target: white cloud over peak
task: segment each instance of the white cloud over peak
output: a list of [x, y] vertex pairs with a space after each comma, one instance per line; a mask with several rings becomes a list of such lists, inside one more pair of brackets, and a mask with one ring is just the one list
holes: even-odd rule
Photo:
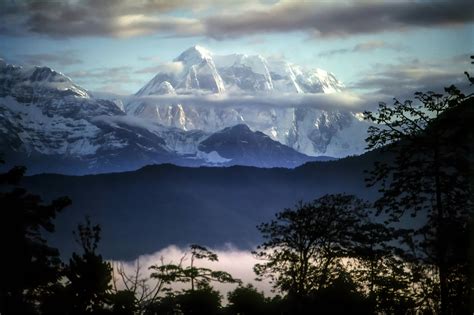
[[363, 96], [358, 94], [349, 92], [325, 93], [304, 94], [292, 93], [281, 93], [277, 92], [271, 93], [257, 93], [253, 94], [233, 93], [210, 94], [205, 92], [193, 91], [193, 94], [170, 95], [152, 95], [132, 98], [131, 101], [138, 101], [148, 105], [163, 104], [182, 104], [198, 106], [210, 106], [240, 108], [238, 107], [263, 108], [307, 107], [329, 110], [338, 109], [356, 111], [361, 109], [369, 100]]

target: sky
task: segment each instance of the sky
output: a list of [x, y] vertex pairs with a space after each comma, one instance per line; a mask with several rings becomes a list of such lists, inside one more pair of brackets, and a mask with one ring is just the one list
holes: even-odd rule
[[0, 0], [0, 57], [9, 63], [27, 66], [36, 65], [48, 66], [67, 75], [75, 82], [88, 90], [124, 94], [135, 93], [155, 75], [160, 64], [168, 63], [189, 47], [196, 45], [204, 46], [215, 54], [241, 53], [262, 55], [269, 58], [280, 58], [310, 68], [320, 68], [333, 73], [350, 91], [369, 92], [394, 96], [414, 90], [436, 90], [452, 83], [465, 84], [464, 71], [473, 69], [469, 57], [474, 51], [474, 2], [465, 0], [451, 1], [290, 1], [264, 0], [257, 1], [173, 0], [104, 0], [28, 1]]

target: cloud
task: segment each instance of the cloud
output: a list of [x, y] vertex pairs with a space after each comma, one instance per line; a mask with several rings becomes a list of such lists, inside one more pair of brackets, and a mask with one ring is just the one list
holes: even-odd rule
[[2, 5], [0, 33], [13, 35], [33, 33], [59, 38], [83, 36], [128, 37], [156, 34], [167, 36], [204, 36], [220, 40], [246, 36], [250, 34], [277, 33], [300, 31], [308, 32], [312, 37], [331, 37], [405, 30], [423, 27], [446, 27], [474, 22], [474, 2], [465, 0], [451, 1], [396, 2], [392, 1], [322, 2], [293, 1], [241, 3], [237, 1], [220, 2], [211, 0], [194, 2], [189, 0], [173, 1], [131, 0], [111, 1], [113, 0], [55, 1], [10, 1], [2, 0]]
[[135, 73], [141, 74], [146, 73], [153, 73], [155, 74], [159, 72], [160, 73], [174, 75], [181, 73], [183, 69], [184, 65], [180, 62], [168, 62], [170, 63], [166, 63], [154, 66], [142, 68], [135, 71]]
[[186, 6], [193, 7], [192, 2], [187, 0], [169, 1], [130, 1], [97, 0], [71, 1], [64, 2], [32, 0], [34, 1], [2, 1], [2, 10], [0, 17], [6, 23], [0, 28], [0, 32], [17, 35], [22, 32], [26, 34], [31, 33], [42, 34], [58, 38], [85, 36], [126, 37], [139, 36], [154, 33], [171, 33], [181, 35], [190, 35], [200, 31], [198, 20], [167, 15], [163, 14]]
[[86, 80], [95, 79], [101, 79], [106, 80], [109, 82], [136, 82], [138, 81], [131, 78], [130, 74], [133, 67], [125, 66], [120, 66], [118, 67], [104, 67], [86, 70], [82, 70], [70, 72], [68, 74], [70, 77], [76, 80], [81, 80], [88, 79]]
[[79, 58], [77, 56], [77, 52], [72, 50], [67, 50], [54, 53], [47, 53], [27, 54], [23, 54], [17, 55], [16, 59], [20, 59], [20, 63], [34, 65], [49, 65], [54, 64], [62, 66], [66, 66], [78, 64], [82, 64], [84, 62]]
[[351, 2], [298, 2], [288, 1], [278, 3], [264, 10], [245, 11], [234, 14], [218, 15], [207, 18], [204, 22], [207, 35], [214, 38], [221, 39], [244, 36], [248, 34], [277, 32], [308, 31], [315, 37], [336, 37], [360, 34], [377, 33], [385, 31], [398, 31], [415, 28], [424, 27], [450, 26], [473, 22], [474, 18], [473, 12], [474, 4], [470, 1], [454, 1], [394, 2], [363, 1]]
[[67, 72], [66, 75], [70, 77], [75, 82], [81, 85], [93, 85], [98, 87], [96, 89], [106, 92], [109, 92], [121, 94], [129, 94], [129, 84], [143, 84], [144, 80], [139, 79], [135, 76], [133, 76], [133, 68], [129, 66], [121, 66], [119, 67], [105, 67], [90, 69]]
[[[271, 296], [275, 294], [271, 292], [271, 284], [267, 281], [255, 281], [256, 276], [253, 271], [253, 266], [261, 261], [257, 260], [250, 251], [240, 250], [230, 245], [226, 245], [224, 248], [210, 249], [218, 255], [218, 262], [211, 262], [204, 260], [196, 260], [194, 264], [198, 267], [204, 267], [228, 272], [235, 278], [242, 280], [244, 284], [251, 283], [261, 291], [264, 291], [266, 296]], [[141, 271], [142, 277], [148, 278], [151, 272], [148, 267], [155, 264], [160, 264], [161, 258], [166, 263], [179, 263], [180, 260], [186, 253], [187, 255], [183, 263], [186, 267], [189, 263], [189, 254], [186, 249], [171, 245], [153, 254], [140, 256], [139, 259], [140, 264], [143, 268]], [[227, 293], [238, 286], [235, 284], [227, 284], [211, 283], [215, 288], [220, 291], [225, 298]], [[125, 270], [129, 274], [134, 274], [136, 261], [131, 261], [127, 262], [122, 262]], [[189, 289], [189, 284], [176, 284], [172, 287], [177, 290], [182, 289]], [[120, 261], [113, 261], [116, 267]]]
[[318, 54], [319, 57], [329, 57], [340, 54], [363, 52], [363, 53], [381, 49], [400, 51], [404, 49], [401, 45], [392, 44], [384, 41], [376, 40], [378, 41], [368, 41], [357, 44], [350, 48], [337, 49], [325, 51]]
[[352, 50], [355, 52], [363, 52], [372, 51], [378, 49], [389, 49], [399, 51], [403, 49], [401, 45], [392, 44], [382, 41], [369, 41], [361, 43], [360, 43], [354, 46]]
[[219, 108], [228, 107], [236, 109], [240, 108], [259, 109], [266, 108], [270, 109], [277, 108], [310, 107], [325, 110], [333, 110], [338, 109], [343, 110], [358, 111], [367, 103], [367, 99], [358, 94], [347, 92], [342, 92], [327, 94], [322, 93], [312, 94], [284, 93], [241, 94], [237, 93], [209, 94], [194, 92], [194, 94], [182, 95], [156, 95], [137, 97], [130, 100], [134, 101], [138, 101], [145, 105], [151, 106], [163, 104], [185, 104], [188, 106], [201, 106], [210, 107], [214, 106]]
[[428, 91], [443, 92], [445, 87], [454, 84], [463, 91], [473, 90], [469, 86], [467, 79], [463, 72], [471, 67], [468, 54], [447, 59], [441, 59], [431, 62], [421, 61], [416, 59], [412, 60], [402, 60], [397, 64], [375, 64], [371, 70], [361, 75], [359, 81], [348, 86], [349, 89], [358, 89], [369, 90], [383, 98], [388, 99], [395, 97], [402, 99], [413, 99], [413, 93], [417, 91], [427, 92]]
[[[250, 94], [230, 90], [221, 94], [210, 94], [203, 91], [178, 91], [179, 95], [154, 95], [134, 98], [131, 100], [140, 102], [146, 106], [177, 104], [184, 104], [188, 106], [201, 106], [221, 108], [226, 107], [234, 109], [260, 109], [265, 108], [269, 109], [303, 107], [316, 108], [324, 110], [339, 110], [356, 112], [372, 108], [380, 101], [390, 102], [395, 97], [402, 99], [413, 99], [413, 93], [417, 91], [429, 91], [444, 92], [444, 87], [454, 84], [463, 91], [469, 91], [468, 82], [463, 72], [471, 67], [468, 53], [448, 58], [427, 61], [400, 59], [398, 63], [386, 64], [374, 64], [370, 70], [358, 76], [358, 81], [348, 85], [343, 92], [327, 94], [322, 93], [308, 94], [270, 92]], [[384, 42], [367, 42], [355, 46], [351, 49], [366, 50], [384, 46]], [[177, 63], [169, 63], [167, 67], [173, 70]], [[176, 71], [181, 70], [178, 65]]]

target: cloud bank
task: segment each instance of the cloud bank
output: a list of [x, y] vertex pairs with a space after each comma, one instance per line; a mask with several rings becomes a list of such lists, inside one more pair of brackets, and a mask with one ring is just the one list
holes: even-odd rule
[[115, 1], [109, 0], [57, 1], [14, 1], [2, 0], [0, 16], [3, 22], [0, 28], [0, 33], [17, 35], [24, 34], [41, 34], [57, 38], [65, 38], [87, 36], [112, 37], [130, 37], [157, 34], [168, 36], [203, 36], [219, 40], [248, 36], [248, 34], [277, 33], [300, 31], [308, 32], [312, 37], [342, 37], [351, 35], [377, 33], [387, 31], [403, 31], [416, 28], [441, 27], [449, 27], [474, 22], [474, 3], [468, 0], [446, 1], [401, 2], [363, 1], [345, 2], [281, 1], [277, 2], [233, 1], [220, 2], [209, 0], [194, 2], [186, 0], [170, 1], [159, 1], [147, 0], [135, 1], [129, 0]]
[[410, 60], [404, 60], [395, 64], [375, 64], [368, 72], [361, 74], [357, 82], [353, 84], [349, 84], [348, 89], [366, 90], [370, 90], [386, 99], [395, 97], [403, 99], [413, 98], [413, 93], [417, 91], [427, 92], [426, 91], [444, 92], [444, 88], [453, 84], [465, 92], [473, 91], [463, 71], [472, 69], [468, 53], [447, 59], [441, 59], [431, 62], [416, 59]]
[[356, 93], [344, 92], [326, 94], [322, 93], [309, 94], [287, 93], [235, 94], [230, 93], [216, 94], [195, 93], [186, 95], [155, 95], [131, 98], [130, 101], [139, 102], [152, 106], [156, 104], [182, 104], [195, 106], [243, 108], [258, 109], [266, 108], [270, 109], [275, 108], [283, 108], [306, 107], [316, 108], [324, 110], [346, 110], [357, 111], [362, 109], [369, 100]]
[[[218, 255], [218, 262], [211, 262], [204, 260], [196, 260], [194, 264], [198, 267], [204, 267], [216, 270], [221, 270], [230, 273], [233, 277], [241, 280], [243, 284], [252, 283], [259, 291], [263, 291], [267, 297], [273, 295], [271, 284], [267, 281], [255, 281], [256, 274], [253, 271], [253, 266], [260, 262], [253, 256], [251, 252], [234, 248], [232, 245], [226, 245], [224, 248], [210, 249]], [[190, 258], [188, 250], [171, 245], [149, 255], [143, 255], [138, 258], [139, 262], [142, 267], [141, 276], [148, 279], [151, 272], [148, 267], [155, 264], [160, 264], [161, 258], [166, 263], [178, 263], [182, 257], [186, 255], [182, 265], [188, 266]], [[213, 287], [220, 291], [224, 298], [226, 294], [236, 288], [237, 284], [228, 284], [212, 283]], [[136, 261], [110, 261], [114, 264], [122, 263], [127, 274], [134, 274], [136, 265]], [[172, 287], [177, 290], [184, 289], [190, 289], [190, 284], [176, 284]], [[152, 279], [149, 283], [153, 283]]]
[[205, 22], [207, 34], [215, 38], [237, 37], [260, 32], [285, 32], [305, 30], [310, 32], [315, 37], [342, 37], [350, 35], [376, 33], [387, 31], [398, 31], [422, 27], [450, 26], [474, 21], [474, 3], [466, 1], [435, 1], [413, 2], [409, 1], [395, 2], [368, 1], [340, 2], [296, 2], [289, 1], [277, 3], [266, 10], [249, 11], [240, 13], [210, 17]]
[[172, 75], [176, 75], [182, 72], [184, 66], [182, 62], [170, 62], [166, 63], [155, 66], [148, 67], [136, 70], [135, 73], [142, 74], [147, 73], [145, 74], [151, 73], [155, 74], [159, 72], [162, 73]]

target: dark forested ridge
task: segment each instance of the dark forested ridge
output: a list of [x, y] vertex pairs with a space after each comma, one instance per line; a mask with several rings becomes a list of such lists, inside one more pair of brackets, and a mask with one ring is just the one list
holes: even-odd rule
[[351, 157], [336, 161], [308, 163], [295, 169], [274, 168], [270, 169], [236, 166], [225, 168], [202, 167], [198, 168], [180, 167], [168, 164], [145, 167], [133, 172], [80, 176], [70, 176], [51, 174], [37, 175], [25, 178], [22, 185], [47, 199], [65, 195], [74, 200], [72, 205], [58, 217], [54, 243], [62, 247], [71, 244], [71, 230], [86, 214], [103, 227], [103, 254], [109, 258], [133, 258], [140, 254], [148, 253], [170, 244], [182, 245], [195, 242], [211, 245], [221, 245], [227, 241], [244, 248], [253, 247], [259, 240], [259, 234], [255, 226], [259, 223], [267, 220], [284, 207], [290, 207], [300, 200], [311, 200], [326, 193], [345, 192], [369, 198], [373, 196], [375, 190], [366, 190], [363, 170], [369, 168], [375, 158], [381, 158], [377, 152]]

